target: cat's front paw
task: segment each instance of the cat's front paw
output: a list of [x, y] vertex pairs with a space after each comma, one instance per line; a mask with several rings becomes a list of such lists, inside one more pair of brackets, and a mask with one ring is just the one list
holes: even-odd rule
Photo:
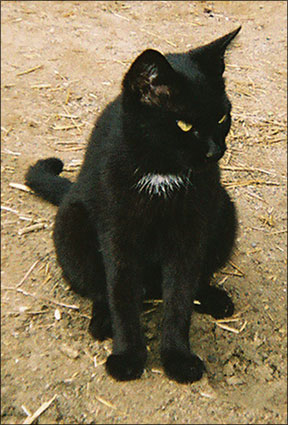
[[166, 374], [169, 378], [174, 380], [180, 383], [191, 383], [200, 380], [205, 370], [204, 363], [196, 355], [192, 354], [185, 354], [172, 350], [162, 354], [162, 359], [164, 370]]
[[89, 327], [89, 332], [94, 339], [100, 341], [102, 341], [109, 338], [112, 338], [112, 327], [111, 322], [110, 315], [106, 316], [93, 316], [90, 322]]
[[234, 312], [234, 305], [231, 299], [228, 295], [223, 289], [213, 286], [209, 286], [204, 289], [200, 290], [196, 296], [196, 300], [200, 302], [200, 304], [196, 303], [194, 305], [194, 310], [200, 313], [204, 313], [209, 314], [216, 319], [220, 319], [232, 316]]
[[110, 375], [115, 379], [119, 381], [127, 381], [136, 379], [141, 377], [142, 373], [143, 373], [146, 356], [140, 356], [132, 351], [127, 353], [117, 354], [111, 354], [108, 358], [106, 362], [106, 369], [109, 375]]

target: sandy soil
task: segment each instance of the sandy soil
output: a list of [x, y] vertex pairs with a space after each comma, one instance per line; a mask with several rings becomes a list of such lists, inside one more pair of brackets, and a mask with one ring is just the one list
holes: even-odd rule
[[[2, 424], [20, 424], [46, 402], [53, 400], [37, 420], [39, 424], [112, 423], [286, 424], [286, 104], [286, 59], [287, 13], [285, 1], [264, 1], [188, 2], [164, 1], [136, 2], [104, 1], [90, 2], [2, 1], [2, 23], [2, 253]], [[231, 293], [236, 305], [234, 321], [219, 323], [206, 316], [195, 315], [191, 325], [191, 344], [195, 352], [207, 363], [207, 374], [201, 381], [192, 385], [181, 385], [171, 381], [163, 374], [158, 353], [162, 305], [153, 305], [142, 315], [150, 350], [147, 366], [141, 380], [119, 384], [106, 375], [103, 363], [111, 349], [111, 341], [96, 343], [87, 332], [91, 304], [69, 291], [56, 262], [51, 237], [55, 208], [16, 187], [12, 183], [23, 184], [24, 173], [28, 166], [39, 158], [54, 155], [63, 159], [66, 165], [65, 175], [74, 179], [82, 159], [87, 139], [97, 115], [118, 92], [123, 74], [133, 59], [146, 48], [153, 47], [165, 53], [183, 51], [218, 37], [236, 28], [239, 24], [243, 25], [242, 31], [227, 55], [227, 89], [233, 104], [233, 127], [228, 141], [229, 151], [222, 160], [223, 180], [236, 203], [240, 219], [240, 231], [233, 261], [214, 279]]]

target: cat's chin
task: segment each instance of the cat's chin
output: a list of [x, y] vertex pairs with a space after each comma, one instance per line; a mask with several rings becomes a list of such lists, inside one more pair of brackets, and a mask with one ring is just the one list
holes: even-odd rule
[[193, 174], [198, 174], [209, 171], [210, 170], [218, 167], [218, 161], [203, 161], [203, 162], [196, 164], [193, 166], [191, 168]]

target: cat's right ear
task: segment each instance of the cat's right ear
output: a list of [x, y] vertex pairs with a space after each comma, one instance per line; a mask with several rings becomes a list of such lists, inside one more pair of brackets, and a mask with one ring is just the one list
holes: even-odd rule
[[208, 75], [213, 77], [217, 77], [222, 76], [225, 69], [224, 56], [226, 49], [233, 39], [234, 39], [241, 29], [241, 25], [237, 29], [225, 35], [206, 45], [194, 49], [189, 52], [191, 59], [197, 63], [202, 71]]
[[171, 66], [161, 53], [152, 49], [148, 49], [137, 57], [126, 74], [123, 81], [123, 88], [136, 95], [140, 102], [148, 104], [158, 104], [161, 96], [169, 96], [169, 80], [171, 80], [172, 73], [174, 72]]

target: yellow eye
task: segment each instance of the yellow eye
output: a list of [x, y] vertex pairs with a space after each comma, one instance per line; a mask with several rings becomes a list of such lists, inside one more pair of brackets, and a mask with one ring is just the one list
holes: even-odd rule
[[187, 132], [192, 129], [193, 125], [180, 120], [177, 120], [176, 122], [178, 126], [182, 131]]
[[218, 122], [218, 124], [222, 124], [226, 119], [227, 115], [226, 114], [224, 115], [223, 116]]

